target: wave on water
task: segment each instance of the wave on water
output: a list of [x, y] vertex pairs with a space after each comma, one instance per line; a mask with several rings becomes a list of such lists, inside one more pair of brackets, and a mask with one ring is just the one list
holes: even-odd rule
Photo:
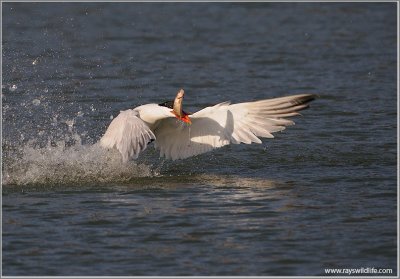
[[3, 172], [2, 179], [3, 185], [17, 185], [40, 184], [52, 185], [61, 184], [78, 184], [116, 182], [123, 182], [130, 181], [139, 177], [150, 177], [157, 176], [157, 170], [152, 169], [153, 166], [135, 162], [122, 163], [120, 154], [115, 150], [107, 150], [101, 147], [97, 144], [89, 145], [82, 144], [79, 135], [74, 134], [74, 144], [70, 145], [63, 141], [48, 143], [44, 146], [38, 146], [35, 142], [31, 141], [22, 146], [17, 147], [3, 146]]

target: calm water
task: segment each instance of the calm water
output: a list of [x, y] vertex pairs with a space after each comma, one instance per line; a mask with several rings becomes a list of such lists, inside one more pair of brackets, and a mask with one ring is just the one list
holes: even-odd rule
[[[324, 268], [391, 268], [397, 273], [397, 171], [396, 3], [352, 3], [236, 3], [3, 3], [2, 104], [3, 157], [2, 220], [2, 275], [324, 275]], [[123, 166], [117, 153], [106, 153], [95, 145], [114, 116], [121, 110], [152, 102], [158, 103], [171, 99], [180, 87], [186, 90], [185, 106], [188, 111], [195, 111], [205, 106], [228, 100], [238, 102], [308, 92], [321, 95], [293, 126], [260, 145], [235, 145], [182, 161], [170, 162], [159, 158], [152, 146], [136, 161]]]

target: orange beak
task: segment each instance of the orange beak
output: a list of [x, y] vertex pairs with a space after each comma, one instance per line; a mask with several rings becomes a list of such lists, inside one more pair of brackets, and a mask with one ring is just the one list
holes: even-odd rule
[[188, 115], [185, 115], [180, 119], [184, 122], [190, 124], [192, 124], [191, 120]]
[[190, 120], [189, 115], [185, 114], [181, 117], [177, 115], [174, 111], [171, 111], [172, 114], [174, 114], [176, 118], [188, 124], [192, 124], [191, 119]]

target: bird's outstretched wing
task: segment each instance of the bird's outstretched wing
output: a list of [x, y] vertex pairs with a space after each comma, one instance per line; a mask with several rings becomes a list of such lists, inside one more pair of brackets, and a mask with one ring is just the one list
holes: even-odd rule
[[205, 108], [191, 115], [192, 125], [187, 125], [176, 119], [172, 118], [166, 118], [159, 120], [154, 130], [156, 137], [156, 147], [160, 149], [160, 155], [173, 160], [186, 158], [210, 151], [215, 148], [218, 148], [232, 143], [236, 144], [243, 143], [248, 144], [253, 143], [261, 143], [260, 137], [273, 138], [272, 133], [284, 130], [286, 126], [295, 124], [294, 122], [284, 118], [299, 115], [298, 111], [302, 110], [308, 107], [308, 103], [314, 99], [316, 95], [306, 94], [264, 100], [235, 104], [232, 105], [228, 102], [221, 103], [214, 106]]
[[148, 144], [155, 139], [155, 136], [149, 127], [147, 126], [145, 122], [138, 117], [138, 112], [130, 109], [125, 111], [121, 111], [119, 115], [112, 121], [103, 137], [101, 138], [100, 145], [106, 148], [112, 148], [116, 147], [118, 149], [122, 156], [123, 161], [126, 162], [132, 158], [136, 159], [141, 151], [145, 150]]

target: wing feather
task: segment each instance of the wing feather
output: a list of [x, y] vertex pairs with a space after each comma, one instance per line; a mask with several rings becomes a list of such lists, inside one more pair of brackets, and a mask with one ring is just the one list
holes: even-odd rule
[[173, 160], [182, 159], [204, 153], [231, 143], [235, 144], [244, 143], [248, 144], [253, 143], [261, 143], [260, 137], [273, 138], [272, 133], [284, 130], [288, 125], [294, 125], [294, 122], [284, 118], [299, 115], [298, 111], [308, 108], [308, 103], [315, 99], [315, 95], [309, 94], [296, 95], [259, 101], [235, 104], [231, 105], [230, 102], [224, 102], [214, 106], [205, 108], [191, 115], [192, 124], [188, 125], [174, 118], [165, 118], [158, 121], [153, 133], [157, 136], [156, 147], [160, 149], [160, 155]]
[[155, 135], [143, 120], [138, 117], [138, 112], [130, 109], [125, 111], [121, 111], [119, 115], [112, 121], [103, 137], [100, 139], [100, 145], [106, 148], [116, 148], [121, 153], [123, 161], [126, 162], [132, 158], [136, 159], [138, 157], [139, 153], [146, 149], [148, 143], [155, 139]]

